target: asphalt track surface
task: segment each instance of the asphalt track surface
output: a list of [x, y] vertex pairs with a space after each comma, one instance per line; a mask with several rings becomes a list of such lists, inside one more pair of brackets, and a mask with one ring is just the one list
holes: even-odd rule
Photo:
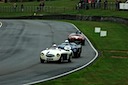
[[41, 50], [51, 46], [52, 44], [53, 43], [60, 44], [65, 41], [65, 40], [70, 33], [75, 32], [76, 32], [76, 28], [72, 24], [64, 22], [53, 21], [37, 20], [0, 20], [1, 24], [0, 31], [0, 85], [14, 85], [31, 84], [56, 78], [75, 71], [86, 66], [86, 65], [90, 64], [90, 61], [94, 60], [97, 56], [96, 52], [88, 41], [85, 42], [85, 46], [82, 47], [82, 51], [81, 56], [80, 58], [74, 58], [71, 63], [64, 63], [60, 64], [56, 63], [47, 63], [41, 64], [39, 58]]

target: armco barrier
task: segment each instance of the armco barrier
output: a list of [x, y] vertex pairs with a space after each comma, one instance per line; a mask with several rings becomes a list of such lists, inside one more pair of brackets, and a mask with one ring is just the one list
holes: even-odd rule
[[62, 20], [73, 20], [88, 21], [107, 21], [120, 23], [128, 25], [128, 18], [124, 18], [111, 16], [92, 16], [78, 15], [46, 15], [36, 16], [38, 15], [35, 16], [31, 15], [33, 16], [28, 16], [14, 17], [5, 18], [5, 17], [2, 18], [1, 16], [0, 19], [48, 19], [52, 20], [50, 19], [55, 20], [53, 19]]

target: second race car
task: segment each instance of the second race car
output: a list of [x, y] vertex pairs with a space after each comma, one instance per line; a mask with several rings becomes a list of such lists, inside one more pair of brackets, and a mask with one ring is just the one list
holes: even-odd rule
[[75, 42], [70, 42], [67, 40], [65, 40], [65, 42], [59, 45], [58, 44], [58, 48], [64, 49], [66, 45], [67, 46], [70, 46], [72, 51], [73, 51], [74, 56], [72, 57], [80, 57], [82, 49], [82, 45], [74, 43]]

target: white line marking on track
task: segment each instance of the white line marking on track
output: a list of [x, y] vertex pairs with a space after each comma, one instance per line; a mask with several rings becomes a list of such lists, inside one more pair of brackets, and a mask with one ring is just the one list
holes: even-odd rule
[[[96, 53], [95, 57], [89, 62], [86, 64], [80, 67], [73, 70], [59, 75], [49, 78], [37, 81], [29, 83], [23, 84], [24, 85], [29, 85], [38, 83], [50, 80], [58, 78], [69, 74], [75, 72], [84, 68], [93, 62], [98, 56], [98, 52], [97, 51], [93, 46], [87, 37], [84, 35], [86, 39], [89, 43], [92, 48]], [[79, 30], [74, 24], [70, 23], [72, 25], [78, 30]]]
[[2, 22], [0, 22], [0, 29], [2, 26]]

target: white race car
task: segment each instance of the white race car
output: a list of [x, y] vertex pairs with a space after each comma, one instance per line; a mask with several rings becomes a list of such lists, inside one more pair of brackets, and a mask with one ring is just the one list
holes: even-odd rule
[[65, 47], [65, 49], [61, 49], [56, 46], [54, 46], [52, 47], [48, 49], [48, 48], [42, 51], [41, 50], [40, 58], [40, 62], [43, 63], [46, 61], [58, 61], [60, 63], [66, 60], [69, 62], [71, 62], [72, 56], [73, 58], [73, 53], [70, 46]]

